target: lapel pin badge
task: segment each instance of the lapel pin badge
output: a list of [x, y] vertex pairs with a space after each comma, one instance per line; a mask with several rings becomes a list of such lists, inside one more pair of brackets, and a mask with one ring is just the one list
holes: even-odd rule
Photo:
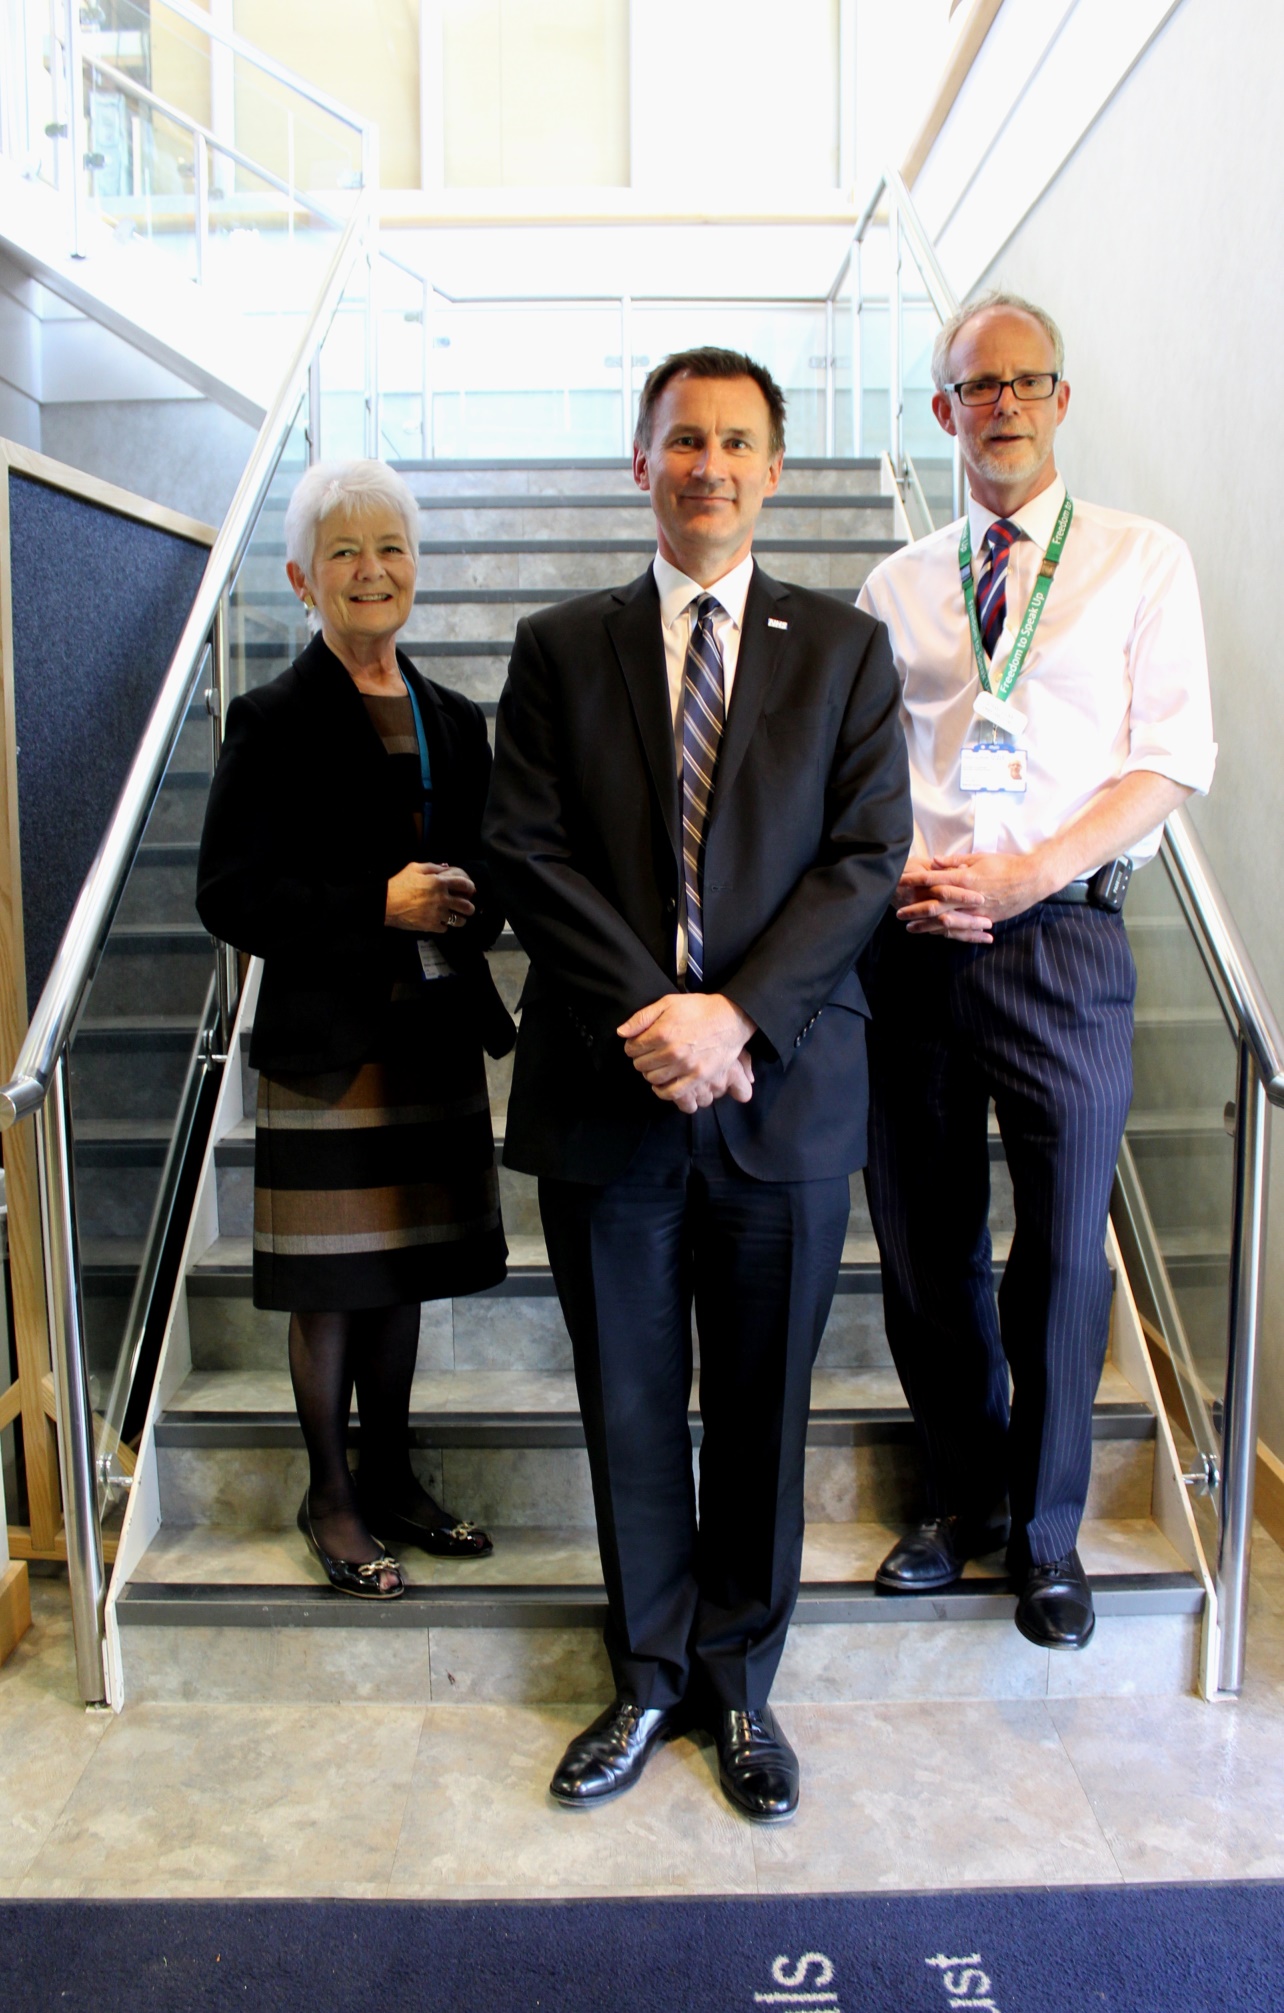
[[767, 627], [782, 630], [787, 630], [789, 624], [784, 619], [768, 617], [767, 620]]

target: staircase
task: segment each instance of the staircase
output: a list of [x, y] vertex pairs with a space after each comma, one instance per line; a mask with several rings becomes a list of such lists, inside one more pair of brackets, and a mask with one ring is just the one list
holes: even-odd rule
[[202, 707], [190, 712], [128, 882], [71, 1049], [72, 1103], [75, 1123], [76, 1209], [81, 1240], [92, 1404], [101, 1411], [115, 1364], [210, 982], [211, 942], [194, 909], [196, 860], [210, 778], [210, 722]]
[[[505, 1170], [500, 1178], [511, 1253], [509, 1280], [487, 1294], [424, 1307], [412, 1419], [419, 1468], [433, 1494], [495, 1535], [491, 1558], [457, 1563], [409, 1553], [407, 1597], [378, 1610], [330, 1592], [293, 1526], [307, 1468], [286, 1371], [285, 1316], [254, 1311], [250, 1294], [254, 1082], [244, 1062], [226, 1075], [213, 1155], [192, 1227], [184, 1302], [167, 1344], [110, 1602], [126, 1697], [155, 1699], [591, 1702], [610, 1694], [591, 1497], [569, 1349], [543, 1248], [533, 1181]], [[859, 1176], [838, 1287], [813, 1383], [802, 1596], [774, 1696], [791, 1701], [1188, 1691], [1196, 1684], [1205, 1581], [1127, 1284], [1117, 1279], [1112, 1346], [1095, 1407], [1093, 1481], [1080, 1549], [1096, 1586], [1099, 1632], [1085, 1656], [1055, 1658], [1016, 1635], [999, 1559], [976, 1561], [945, 1595], [889, 1601], [873, 1588], [874, 1566], [917, 1505], [911, 1422], [886, 1348], [876, 1253]], [[470, 694], [493, 716], [517, 619], [557, 598], [635, 577], [654, 550], [651, 515], [623, 463], [402, 464], [421, 501], [421, 583], [405, 645], [427, 674]], [[789, 462], [755, 546], [769, 572], [849, 599], [894, 540], [877, 462]], [[171, 830], [151, 848], [156, 911], [134, 927], [179, 931], [199, 796], [175, 781]], [[1138, 1151], [1182, 1140], [1166, 1114], [1193, 1008], [1155, 1026], [1154, 1063], [1139, 1061], [1138, 1106], [1154, 1087], [1155, 1117], [1133, 1119]], [[291, 605], [270, 536], [258, 542], [238, 590], [263, 611]], [[1134, 940], [1170, 1006], [1172, 937], [1160, 913]], [[1012, 1230], [1012, 1196], [997, 1135], [992, 1136], [996, 1280]], [[526, 961], [508, 933], [491, 958], [504, 997], [515, 1003]], [[132, 1007], [100, 1042], [102, 1078], [144, 1028]], [[491, 1065], [492, 1110], [502, 1139], [508, 1063]], [[157, 995], [151, 1057], [180, 1039]], [[255, 676], [280, 668], [279, 646], [262, 645]], [[147, 1131], [140, 1116], [128, 1144], [142, 1155]], [[163, 954], [176, 968], [182, 948], [167, 935]]]

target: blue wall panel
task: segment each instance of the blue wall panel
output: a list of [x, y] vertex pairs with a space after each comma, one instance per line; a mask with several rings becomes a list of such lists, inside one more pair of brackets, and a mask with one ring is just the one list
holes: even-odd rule
[[204, 571], [209, 548], [10, 471], [9, 489], [18, 798], [28, 1011], [42, 990], [79, 889], [92, 862]]

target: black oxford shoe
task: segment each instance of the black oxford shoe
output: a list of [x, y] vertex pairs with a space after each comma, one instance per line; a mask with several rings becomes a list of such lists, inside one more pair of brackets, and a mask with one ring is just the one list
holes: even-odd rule
[[654, 1748], [679, 1730], [676, 1708], [643, 1708], [617, 1697], [596, 1720], [570, 1742], [549, 1785], [551, 1797], [568, 1808], [586, 1808], [600, 1804], [634, 1786]]
[[1029, 1563], [1017, 1577], [1018, 1599], [1015, 1618], [1018, 1631], [1035, 1645], [1060, 1650], [1081, 1650], [1090, 1642], [1095, 1625], [1092, 1591], [1076, 1550], [1071, 1550], [1065, 1557], [1050, 1564]]
[[970, 1558], [983, 1556], [1007, 1544], [1011, 1521], [1002, 1506], [987, 1517], [975, 1520], [949, 1516], [926, 1520], [899, 1540], [878, 1567], [874, 1584], [884, 1591], [903, 1594], [920, 1593], [950, 1585], [961, 1576], [964, 1564]]
[[759, 1823], [785, 1822], [794, 1816], [799, 1802], [799, 1768], [797, 1757], [767, 1706], [759, 1711], [721, 1710], [714, 1721], [721, 1787], [729, 1802], [748, 1818]]

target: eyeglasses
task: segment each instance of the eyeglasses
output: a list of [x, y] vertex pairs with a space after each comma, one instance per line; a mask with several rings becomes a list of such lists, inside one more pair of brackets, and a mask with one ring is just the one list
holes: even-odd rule
[[949, 387], [959, 398], [963, 405], [977, 407], [996, 405], [1004, 390], [1010, 388], [1018, 401], [1029, 402], [1044, 400], [1051, 397], [1061, 379], [1059, 372], [1026, 373], [1011, 380], [1001, 380], [991, 377], [982, 377], [957, 383]]

